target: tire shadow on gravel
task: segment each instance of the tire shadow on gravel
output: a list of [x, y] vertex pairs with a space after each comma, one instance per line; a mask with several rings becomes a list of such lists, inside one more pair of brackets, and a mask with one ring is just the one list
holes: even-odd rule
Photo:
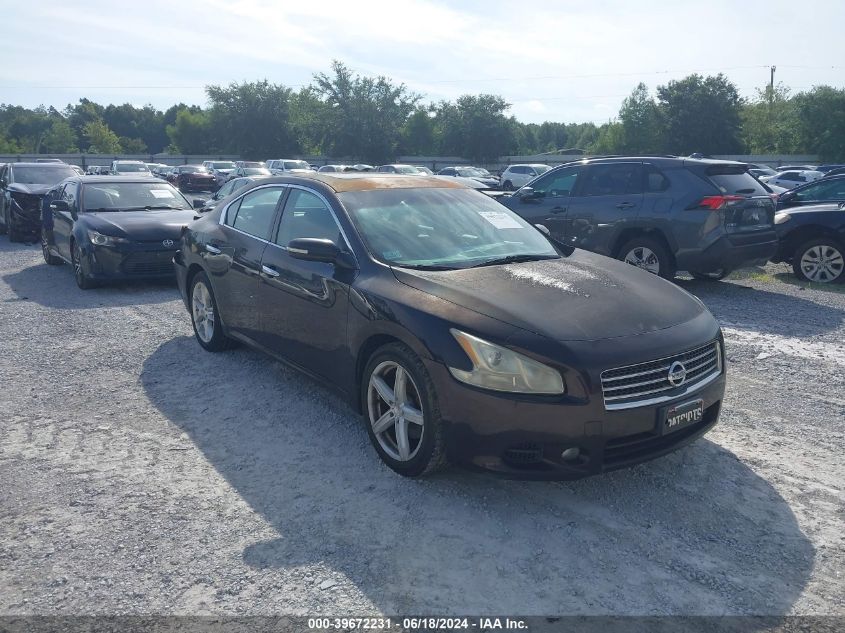
[[807, 297], [797, 297], [787, 292], [782, 293], [759, 289], [748, 285], [743, 285], [742, 280], [716, 282], [692, 280], [676, 280], [677, 285], [698, 297], [721, 323], [729, 323], [733, 327], [757, 332], [795, 336], [813, 336], [837, 330], [845, 323], [845, 309], [831, 306], [813, 300], [810, 292]]
[[85, 309], [105, 307], [121, 307], [142, 304], [152, 304], [165, 302], [180, 298], [175, 278], [171, 279], [110, 282], [89, 290], [82, 290], [77, 287], [70, 265], [50, 266], [42, 261], [36, 265], [28, 267], [16, 272], [4, 274], [1, 279], [11, 288], [15, 296], [0, 300], [0, 305], [5, 301], [32, 301], [47, 308], [62, 309]]
[[[519, 482], [453, 469], [427, 480], [405, 480], [380, 463], [358, 416], [327, 389], [257, 352], [242, 348], [221, 354], [203, 353], [193, 338], [183, 337], [164, 342], [146, 361], [140, 378], [149, 399], [174, 425], [184, 431], [233, 490], [279, 533], [277, 539], [253, 541], [242, 550], [245, 573], [289, 573], [304, 566], [326, 566], [385, 613], [653, 614], [786, 614], [809, 581], [815, 551], [797, 524], [791, 509], [775, 489], [727, 450], [706, 438], [664, 458], [630, 469], [575, 482]], [[327, 605], [322, 611], [331, 613], [332, 595], [316, 586], [303, 588]], [[285, 613], [285, 594], [266, 596], [276, 612]], [[209, 556], [215, 556], [216, 525], [209, 519]], [[183, 501], [200, 513], [207, 500]]]

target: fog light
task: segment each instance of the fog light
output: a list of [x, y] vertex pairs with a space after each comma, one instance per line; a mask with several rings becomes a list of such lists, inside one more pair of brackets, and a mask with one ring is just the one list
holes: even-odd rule
[[578, 458], [580, 454], [580, 449], [577, 447], [572, 447], [567, 449], [562, 452], [561, 457], [564, 461], [569, 461], [574, 460]]

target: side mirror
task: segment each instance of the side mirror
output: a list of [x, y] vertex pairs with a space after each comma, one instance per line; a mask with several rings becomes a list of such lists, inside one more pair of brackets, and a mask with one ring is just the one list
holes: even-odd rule
[[49, 206], [52, 211], [62, 212], [66, 212], [70, 211], [68, 203], [64, 200], [56, 200], [51, 202]]
[[302, 260], [331, 263], [346, 268], [352, 268], [355, 266], [354, 261], [349, 254], [343, 253], [337, 245], [332, 240], [313, 238], [299, 238], [291, 241], [287, 246], [287, 250], [291, 257]]
[[524, 186], [519, 191], [519, 198], [523, 200], [528, 200], [533, 199], [537, 196], [533, 188], [529, 186]]
[[537, 229], [541, 231], [543, 234], [549, 237], [551, 236], [551, 233], [549, 229], [544, 225], [539, 223], [534, 225]]
[[208, 202], [206, 201], [208, 200], [195, 198], [194, 200], [193, 198], [193, 208], [196, 209], [202, 208]]

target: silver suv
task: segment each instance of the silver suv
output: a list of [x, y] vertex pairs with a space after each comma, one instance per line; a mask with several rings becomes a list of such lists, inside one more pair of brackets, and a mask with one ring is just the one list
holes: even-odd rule
[[543, 164], [518, 164], [514, 165], [510, 165], [502, 174], [500, 178], [500, 185], [503, 190], [510, 191], [521, 188], [536, 177], [548, 171], [550, 166]]

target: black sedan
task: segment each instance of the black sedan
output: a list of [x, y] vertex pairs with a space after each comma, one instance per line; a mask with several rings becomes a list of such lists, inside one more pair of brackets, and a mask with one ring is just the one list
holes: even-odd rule
[[199, 165], [181, 165], [174, 168], [168, 175], [168, 180], [173, 184], [181, 191], [187, 192], [192, 191], [214, 191], [217, 187], [217, 180], [214, 175], [203, 166]]
[[775, 225], [779, 240], [779, 249], [771, 261], [790, 263], [796, 276], [805, 281], [820, 283], [845, 283], [845, 203], [836, 204], [830, 203], [810, 206], [801, 206], [778, 212], [775, 216]]
[[43, 219], [42, 248], [45, 261], [52, 266], [68, 262], [73, 266], [77, 285], [84, 290], [108, 280], [167, 277], [173, 276], [172, 258], [177, 250], [181, 232], [194, 218], [194, 212], [186, 198], [169, 184], [147, 178], [114, 176], [108, 177], [84, 176], [66, 180], [50, 192]]
[[333, 386], [363, 415], [369, 436], [380, 458], [392, 469], [406, 476], [426, 475], [451, 460], [524, 478], [577, 478], [630, 465], [664, 454], [701, 436], [717, 423], [725, 386], [721, 328], [701, 302], [657, 276], [607, 257], [554, 244], [542, 232], [486, 195], [441, 178], [371, 174], [316, 174], [267, 178], [242, 190], [188, 227], [175, 260], [178, 282], [200, 346], [218, 352], [238, 341], [256, 347]]
[[815, 205], [827, 202], [845, 202], [845, 175], [824, 178], [798, 186], [780, 194], [777, 200], [777, 206], [778, 210], [791, 208], [796, 206]]
[[21, 163], [8, 163], [0, 169], [0, 234], [8, 234], [10, 242], [18, 242], [26, 240], [37, 241], [41, 228], [41, 210], [43, 197], [49, 190], [64, 179], [76, 175], [76, 171], [64, 163]]

